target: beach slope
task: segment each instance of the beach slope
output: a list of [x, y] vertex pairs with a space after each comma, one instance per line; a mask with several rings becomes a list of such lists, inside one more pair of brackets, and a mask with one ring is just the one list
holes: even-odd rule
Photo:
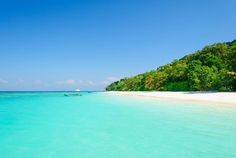
[[148, 92], [134, 91], [130, 92], [126, 91], [112, 91], [108, 92], [105, 92], [112, 95], [127, 96], [133, 96], [148, 97], [160, 99], [171, 100], [187, 101], [192, 102], [200, 102], [209, 103], [224, 104], [235, 105], [236, 107], [236, 93], [234, 92], [174, 92], [156, 91]]

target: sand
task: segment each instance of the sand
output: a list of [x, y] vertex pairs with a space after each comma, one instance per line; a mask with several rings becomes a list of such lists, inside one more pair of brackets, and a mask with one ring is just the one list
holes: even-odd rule
[[134, 91], [130, 92], [126, 91], [112, 91], [108, 92], [105, 92], [111, 95], [128, 96], [133, 96], [148, 97], [160, 99], [175, 100], [182, 101], [197, 102], [222, 104], [236, 105], [236, 92], [168, 92], [158, 91], [146, 92]]

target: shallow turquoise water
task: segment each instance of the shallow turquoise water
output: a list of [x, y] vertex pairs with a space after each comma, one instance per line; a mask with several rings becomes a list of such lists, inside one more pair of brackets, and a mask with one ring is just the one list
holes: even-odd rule
[[15, 93], [0, 93], [0, 158], [122, 158], [211, 158], [236, 158], [236, 108], [232, 106], [206, 105], [197, 105], [186, 103], [177, 103], [144, 98], [132, 97], [110, 96], [106, 94], [97, 92], [91, 93], [81, 92], [82, 96], [65, 97], [63, 92], [51, 93], [47, 92]]

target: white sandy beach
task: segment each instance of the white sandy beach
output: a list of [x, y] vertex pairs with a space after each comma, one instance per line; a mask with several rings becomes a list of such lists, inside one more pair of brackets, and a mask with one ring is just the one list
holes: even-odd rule
[[131, 96], [150, 97], [159, 99], [176, 100], [183, 101], [196, 102], [209, 103], [224, 104], [235, 105], [236, 107], [236, 92], [156, 92], [158, 91], [152, 92], [143, 92], [137, 91], [133, 92], [123, 91], [112, 91], [106, 93], [113, 95], [127, 96]]

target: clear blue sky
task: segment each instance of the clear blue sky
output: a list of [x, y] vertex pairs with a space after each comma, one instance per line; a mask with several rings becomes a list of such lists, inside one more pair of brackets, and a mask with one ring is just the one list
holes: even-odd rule
[[148, 71], [201, 48], [206, 45], [224, 41], [230, 41], [236, 38], [236, 0], [63, 0], [0, 0], [0, 90], [73, 90], [77, 88], [84, 90], [102, 90], [109, 83], [120, 78], [130, 76]]

